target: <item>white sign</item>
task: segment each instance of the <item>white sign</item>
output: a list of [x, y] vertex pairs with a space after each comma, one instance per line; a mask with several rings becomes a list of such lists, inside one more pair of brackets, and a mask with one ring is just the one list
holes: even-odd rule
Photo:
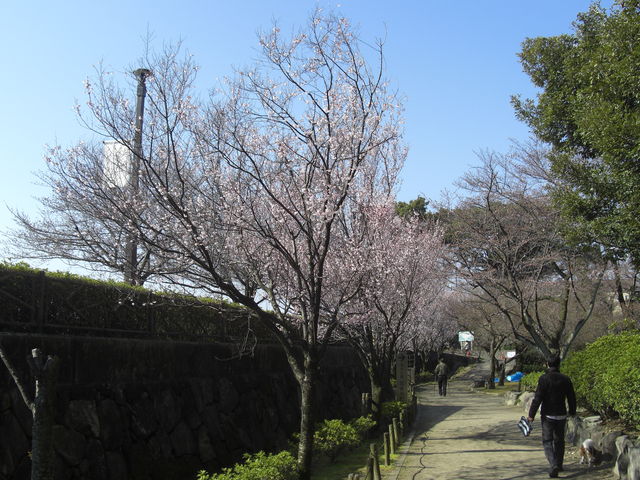
[[466, 332], [459, 332], [459, 342], [471, 342], [474, 340], [474, 336], [472, 332], [464, 331]]
[[105, 180], [110, 187], [124, 187], [128, 184], [130, 173], [131, 157], [131, 153], [128, 147], [114, 140], [103, 141], [103, 153], [104, 155], [103, 172]]
[[507, 351], [506, 354], [506, 358], [512, 358], [516, 356], [516, 351]]

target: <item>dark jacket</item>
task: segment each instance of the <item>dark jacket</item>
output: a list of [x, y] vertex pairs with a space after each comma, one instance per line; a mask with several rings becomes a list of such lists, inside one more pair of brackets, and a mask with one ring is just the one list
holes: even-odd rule
[[448, 375], [448, 366], [443, 361], [439, 362], [435, 369], [435, 373], [436, 377], [445, 377], [445, 379]]
[[531, 405], [528, 416], [534, 418], [539, 407], [542, 405], [541, 412], [541, 416], [550, 415], [554, 416], [567, 415], [575, 415], [576, 411], [576, 399], [574, 389], [571, 380], [567, 376], [560, 373], [557, 368], [549, 368], [547, 372], [540, 377], [535, 394], [534, 398]]

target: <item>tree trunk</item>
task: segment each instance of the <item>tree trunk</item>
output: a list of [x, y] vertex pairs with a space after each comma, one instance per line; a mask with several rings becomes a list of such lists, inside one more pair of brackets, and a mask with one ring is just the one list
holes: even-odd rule
[[393, 400], [394, 396], [394, 393], [390, 378], [390, 373], [385, 371], [384, 367], [379, 366], [368, 369], [369, 378], [371, 387], [372, 411], [375, 420], [379, 422], [381, 414], [382, 404], [384, 402]]
[[55, 399], [58, 374], [59, 358], [50, 355], [46, 359], [39, 349], [33, 349], [27, 358], [32, 374], [35, 379], [35, 396], [32, 401], [23, 382], [7, 356], [0, 341], [0, 357], [14, 380], [27, 407], [32, 412], [33, 420], [32, 430], [31, 471], [31, 480], [52, 480], [54, 476], [54, 457], [53, 434]]
[[313, 400], [314, 394], [316, 377], [315, 368], [315, 362], [311, 359], [309, 354], [305, 354], [305, 368], [304, 375], [300, 383], [301, 391], [301, 400], [300, 439], [297, 460], [300, 480], [310, 480], [312, 461], [313, 446], [314, 424], [314, 404]]
[[497, 349], [496, 345], [496, 341], [494, 336], [492, 336], [491, 340], [489, 356], [490, 358], [490, 374], [488, 380], [488, 389], [495, 389], [495, 385], [494, 380], [496, 372], [496, 366], [495, 353]]
[[52, 480], [54, 475], [54, 459], [53, 436], [54, 414], [56, 389], [58, 373], [58, 358], [49, 356], [43, 366], [42, 354], [35, 348], [32, 352], [33, 361], [30, 362], [36, 378], [36, 392], [33, 404], [32, 451], [32, 467], [31, 480]]
[[505, 382], [506, 372], [506, 359], [500, 363], [500, 367], [499, 384], [500, 386], [504, 386]]
[[31, 451], [31, 480], [53, 480], [53, 461], [54, 457], [53, 444], [53, 426], [57, 377], [58, 379], [58, 368], [56, 360], [48, 360], [36, 382], [36, 396], [33, 405], [33, 427], [31, 431], [32, 438]]

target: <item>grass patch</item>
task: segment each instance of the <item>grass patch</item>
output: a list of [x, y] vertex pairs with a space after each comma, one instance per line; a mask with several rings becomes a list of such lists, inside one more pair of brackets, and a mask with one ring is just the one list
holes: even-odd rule
[[[346, 479], [350, 473], [359, 473], [364, 476], [366, 473], [366, 466], [370, 449], [369, 444], [374, 442], [368, 441], [362, 445], [353, 450], [344, 453], [339, 456], [333, 464], [326, 461], [319, 462], [313, 466], [311, 477], [312, 480], [341, 480]], [[397, 455], [391, 455], [391, 461], [392, 465], [388, 467], [384, 466], [384, 458], [382, 442], [378, 444], [379, 452], [383, 453], [379, 457], [379, 461], [382, 474], [391, 470]]]

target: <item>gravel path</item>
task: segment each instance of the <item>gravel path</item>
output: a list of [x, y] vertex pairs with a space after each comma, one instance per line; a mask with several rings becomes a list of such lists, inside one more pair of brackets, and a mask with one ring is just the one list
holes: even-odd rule
[[[385, 475], [383, 480], [487, 480], [548, 479], [548, 465], [544, 456], [541, 442], [540, 425], [537, 419], [530, 437], [524, 438], [515, 424], [523, 413], [521, 407], [505, 407], [502, 396], [486, 393], [482, 390], [471, 391], [471, 377], [482, 375], [486, 364], [479, 364], [469, 371], [452, 380], [446, 397], [439, 397], [432, 384], [418, 387], [418, 415], [413, 429], [401, 450], [395, 469]], [[611, 463], [591, 469], [579, 464], [575, 448], [568, 446], [565, 458], [565, 471], [560, 473], [559, 478], [573, 478], [583, 480], [612, 479]]]

